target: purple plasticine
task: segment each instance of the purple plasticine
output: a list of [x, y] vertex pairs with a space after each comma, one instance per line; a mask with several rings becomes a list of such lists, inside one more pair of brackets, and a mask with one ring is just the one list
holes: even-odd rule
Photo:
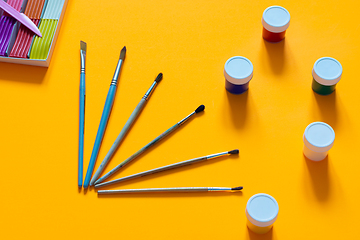
[[2, 16], [0, 20], [0, 32], [2, 33], [0, 36], [0, 54], [1, 56], [5, 56], [7, 48], [9, 44], [10, 39], [14, 25], [15, 25], [16, 21], [14, 18], [7, 16]]

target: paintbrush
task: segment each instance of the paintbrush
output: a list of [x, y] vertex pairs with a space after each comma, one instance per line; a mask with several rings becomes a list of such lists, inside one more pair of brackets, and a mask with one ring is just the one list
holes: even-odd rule
[[204, 105], [200, 105], [196, 110], [180, 121], [167, 130], [149, 143], [134, 154], [124, 161], [111, 170], [106, 174], [95, 182], [95, 184], [98, 184], [102, 182], [113, 174], [121, 168], [133, 160], [141, 154], [152, 146], [154, 145], [162, 139], [164, 138], [187, 121], [193, 116], [198, 113], [203, 111], [206, 107]]
[[196, 158], [189, 160], [176, 163], [161, 167], [146, 171], [135, 174], [121, 178], [115, 180], [102, 183], [95, 185], [95, 188], [100, 188], [108, 185], [117, 183], [136, 178], [160, 172], [185, 166], [204, 161], [227, 155], [236, 154], [240, 153], [238, 149], [235, 149], [235, 150], [224, 152]]
[[94, 185], [95, 182], [103, 171], [108, 162], [109, 162], [127, 133], [133, 123], [145, 105], [145, 104], [148, 100], [151, 94], [157, 85], [162, 79], [164, 75], [160, 72], [154, 81], [151, 86], [140, 101], [131, 115], [127, 121], [107, 154], [97, 170], [93, 176], [90, 183], [90, 186]]
[[87, 46], [85, 42], [81, 41], [80, 42], [80, 60], [81, 58], [80, 65], [80, 79], [79, 112], [79, 135], [78, 168], [78, 185], [81, 189], [82, 185], [83, 177], [83, 164], [84, 144], [84, 132], [85, 110], [85, 98], [86, 94], [85, 83], [85, 70], [86, 52]]
[[187, 192], [185, 193], [194, 192], [237, 192], [242, 190], [244, 188], [241, 186], [239, 187], [230, 188], [228, 187], [186, 187], [166, 188], [155, 188], [135, 189], [130, 189], [110, 190], [99, 190], [98, 193], [100, 195], [110, 194], [127, 193], [174, 193]]
[[126, 47], [123, 47], [123, 48], [120, 53], [120, 55], [116, 69], [112, 80], [110, 86], [106, 100], [99, 126], [94, 145], [91, 156], [86, 175], [84, 183], [84, 189], [88, 188], [93, 171], [99, 151], [106, 127], [110, 114], [114, 100], [117, 87], [118, 78], [120, 74], [121, 68], [126, 55]]

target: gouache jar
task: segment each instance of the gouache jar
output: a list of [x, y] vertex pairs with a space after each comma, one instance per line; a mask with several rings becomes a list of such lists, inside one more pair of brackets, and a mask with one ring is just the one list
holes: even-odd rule
[[267, 194], [261, 193], [253, 196], [248, 200], [246, 208], [247, 224], [248, 228], [254, 232], [259, 234], [263, 234], [267, 232], [272, 228], [273, 224], [277, 218], [278, 214], [279, 208], [278, 204], [274, 198]]
[[286, 30], [289, 26], [290, 22], [290, 15], [288, 11], [284, 8], [280, 6], [271, 6], [266, 9], [263, 13], [262, 19], [263, 31], [263, 37], [266, 41], [271, 42], [278, 42], [282, 41], [285, 37]]
[[326, 158], [328, 152], [334, 144], [335, 137], [335, 133], [331, 126], [323, 122], [313, 122], [306, 127], [303, 137], [304, 145], [303, 152], [306, 157], [311, 160], [316, 161], [320, 161]]
[[321, 95], [328, 95], [335, 91], [336, 84], [340, 81], [342, 74], [342, 66], [339, 61], [333, 58], [329, 57], [324, 57], [317, 60], [314, 65], [312, 72], [313, 77], [312, 86], [313, 91]]
[[249, 87], [249, 83], [252, 78], [253, 74], [253, 66], [251, 62], [251, 61], [244, 57], [239, 56], [235, 56], [227, 60], [225, 64], [224, 70], [225, 82], [225, 87], [227, 91], [233, 94], [241, 94], [247, 91]]

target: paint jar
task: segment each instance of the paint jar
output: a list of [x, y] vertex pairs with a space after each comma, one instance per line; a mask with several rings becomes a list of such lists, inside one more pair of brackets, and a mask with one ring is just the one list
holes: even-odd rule
[[312, 72], [313, 77], [312, 86], [313, 91], [321, 95], [328, 95], [335, 91], [336, 84], [340, 81], [342, 74], [342, 66], [339, 61], [333, 58], [329, 57], [324, 57], [317, 60], [314, 65]]
[[263, 234], [268, 232], [272, 228], [273, 224], [277, 218], [279, 209], [279, 207], [275, 199], [271, 196], [267, 194], [261, 193], [253, 196], [248, 200], [246, 208], [247, 224], [248, 228], [254, 232], [259, 234]]
[[334, 144], [335, 137], [335, 133], [331, 126], [323, 122], [313, 122], [306, 127], [303, 137], [304, 145], [303, 152], [306, 157], [311, 160], [316, 161], [320, 161], [326, 158], [328, 152]]
[[231, 58], [226, 61], [224, 69], [225, 83], [225, 87], [227, 91], [233, 94], [241, 94], [247, 91], [249, 87], [249, 83], [252, 78], [253, 74], [253, 66], [251, 62], [251, 61], [244, 57], [238, 56], [236, 56]]
[[286, 30], [289, 26], [290, 20], [290, 15], [288, 11], [284, 8], [280, 6], [271, 6], [266, 9], [263, 13], [262, 19], [263, 31], [263, 37], [266, 41], [271, 42], [277, 42], [281, 41], [285, 38], [285, 34]]

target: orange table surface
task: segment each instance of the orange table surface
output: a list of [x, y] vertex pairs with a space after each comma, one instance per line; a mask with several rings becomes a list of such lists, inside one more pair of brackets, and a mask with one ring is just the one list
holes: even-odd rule
[[[0, 194], [0, 239], [278, 239], [307, 240], [330, 239], [359, 239], [359, 175], [360, 163], [358, 155], [360, 127], [360, 83], [358, 75], [360, 50], [359, 15], [360, 1], [309, 1], [215, 1], [211, 0], [153, 1], [93, 1], [78, 0], [69, 2], [50, 66], [46, 68], [0, 63], [0, 154], [2, 174]], [[202, 104], [206, 106], [205, 112], [196, 117], [112, 177], [113, 179], [184, 160], [239, 148], [239, 157], [225, 157], [115, 185], [107, 189], [125, 188], [218, 186], [229, 187], [244, 186], [242, 193], [146, 194], [115, 195], [99, 198], [93, 188], [86, 192], [77, 189], [78, 121], [80, 59], [79, 54], [80, 40], [87, 42], [86, 77], [87, 85], [85, 131], [84, 176], [87, 168], [105, 100], [121, 48], [127, 46], [127, 55], [119, 81], [116, 98], [95, 168], [98, 167], [128, 118], [159, 72], [163, 73], [164, 77], [105, 171], [107, 172]], [[245, 207], [249, 198], [256, 193], [268, 193], [276, 199], [281, 209], [272, 231], [264, 235], [257, 235], [249, 231], [246, 225]], [[327, 160], [320, 162], [306, 160], [302, 152], [302, 136], [307, 125], [315, 121], [324, 121], [335, 129], [336, 138]], [[325, 56], [334, 57], [343, 65], [343, 75], [335, 93], [328, 96], [320, 96], [311, 91], [312, 66], [317, 59]], [[248, 92], [242, 95], [233, 95], [226, 92], [223, 70], [226, 59], [236, 55], [247, 57], [254, 65], [254, 75]], [[271, 5], [281, 5], [291, 13], [291, 19], [285, 40], [277, 44], [266, 43], [262, 38], [261, 16], [264, 10]]]

